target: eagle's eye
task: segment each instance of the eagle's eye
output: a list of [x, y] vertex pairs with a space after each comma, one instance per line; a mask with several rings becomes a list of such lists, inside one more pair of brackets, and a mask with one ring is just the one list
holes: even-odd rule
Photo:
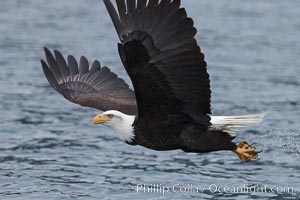
[[108, 114], [107, 117], [111, 119], [113, 118], [113, 114]]

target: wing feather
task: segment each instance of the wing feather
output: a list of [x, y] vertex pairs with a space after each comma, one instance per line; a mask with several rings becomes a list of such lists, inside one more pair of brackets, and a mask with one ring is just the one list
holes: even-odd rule
[[46, 63], [42, 60], [41, 59], [42, 68], [45, 75], [48, 81], [52, 87], [56, 90], [57, 90], [58, 83], [56, 79], [53, 75], [53, 74], [50, 70]]
[[[139, 119], [146, 115], [164, 114], [166, 115], [181, 114], [189, 117], [200, 124], [210, 126], [210, 102], [211, 94], [209, 76], [203, 54], [195, 38], [197, 32], [192, 19], [187, 17], [187, 14], [184, 8], [180, 8], [180, 0], [150, 0], [146, 6], [145, 1], [133, 0], [121, 1], [117, 0], [119, 15], [110, 0], [103, 0], [115, 27], [121, 42], [118, 46], [120, 56], [126, 70], [132, 81], [135, 91], [137, 100]], [[128, 8], [124, 14], [124, 7]]]
[[[62, 73], [63, 78], [68, 77], [70, 75], [70, 71], [65, 60], [59, 51], [55, 50], [54, 51], [55, 59], [59, 68], [61, 73]], [[65, 78], [64, 81], [67, 81]]]
[[57, 81], [58, 83], [62, 82], [62, 75], [60, 69], [59, 69], [57, 64], [53, 56], [47, 48], [44, 48], [44, 50], [47, 60], [48, 63], [51, 71], [52, 71], [53, 75]]
[[136, 102], [134, 93], [124, 81], [106, 67], [101, 68], [100, 61], [94, 61], [90, 69], [89, 67], [89, 63], [85, 56], [81, 56], [79, 64], [79, 69], [76, 59], [71, 55], [68, 56], [68, 65], [60, 52], [56, 50], [54, 51], [55, 59], [49, 50], [45, 47], [45, 53], [48, 64], [45, 61], [41, 60], [42, 68], [48, 81], [52, 87], [70, 101], [77, 104], [102, 110], [104, 111], [109, 110], [117, 110], [129, 114], [137, 114], [137, 109]]
[[80, 58], [79, 73], [79, 79], [80, 81], [84, 81], [85, 76], [89, 71], [89, 63], [87, 59], [85, 59], [87, 58], [83, 56]]
[[[70, 79], [74, 81], [75, 81], [75, 76], [79, 73], [78, 68], [78, 64], [75, 58], [71, 55], [70, 54], [67, 58], [68, 62], [68, 64], [70, 71]], [[46, 56], [47, 58], [47, 55]]]

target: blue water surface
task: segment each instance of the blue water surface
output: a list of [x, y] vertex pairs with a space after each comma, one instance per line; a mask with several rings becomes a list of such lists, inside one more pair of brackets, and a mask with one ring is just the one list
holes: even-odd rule
[[[250, 128], [236, 138], [236, 141], [246, 140], [262, 151], [258, 160], [243, 164], [232, 152], [219, 152], [203, 154], [187, 154], [181, 151], [158, 152], [139, 147], [131, 147], [119, 141], [113, 131], [103, 126], [91, 126], [91, 120], [99, 111], [85, 108], [70, 103], [54, 91], [49, 85], [42, 72], [39, 60], [44, 57], [43, 46], [62, 51], [64, 55], [72, 54], [77, 58], [83, 54], [91, 61], [98, 59], [129, 82], [118, 55], [116, 43], [118, 39], [108, 15], [101, 0], [26, 0], [0, 0], [0, 7], [0, 191], [0, 199], [37, 200], [78, 199], [82, 200], [103, 199], [215, 199], [300, 199], [300, 77], [300, 1], [262, 0], [220, 0], [216, 1], [204, 0], [183, 0], [182, 4], [193, 19], [198, 30], [197, 38], [205, 55], [212, 83], [212, 106], [215, 115], [234, 115], [264, 113], [268, 114], [263, 123], [256, 127]], [[233, 191], [233, 188], [253, 188], [248, 191]], [[266, 188], [259, 192], [257, 188]]]

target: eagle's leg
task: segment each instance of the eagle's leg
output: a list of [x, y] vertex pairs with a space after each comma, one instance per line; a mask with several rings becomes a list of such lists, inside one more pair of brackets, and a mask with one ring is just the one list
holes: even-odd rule
[[246, 163], [250, 161], [250, 159], [256, 159], [258, 157], [258, 153], [260, 153], [254, 148], [253, 148], [250, 146], [245, 142], [241, 142], [236, 146], [238, 147], [234, 150], [233, 150], [239, 157], [242, 161]]

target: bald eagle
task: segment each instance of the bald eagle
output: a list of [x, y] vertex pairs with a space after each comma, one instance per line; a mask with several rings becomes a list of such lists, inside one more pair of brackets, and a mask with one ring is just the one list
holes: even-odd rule
[[258, 154], [257, 150], [244, 142], [237, 144], [232, 140], [239, 131], [238, 127], [246, 127], [255, 125], [262, 121], [264, 114], [241, 116], [211, 116], [211, 93], [209, 76], [204, 56], [195, 38], [197, 32], [192, 19], [187, 16], [185, 9], [180, 6], [180, 0], [116, 0], [116, 6], [109, 0], [103, 0], [120, 40], [118, 47], [120, 58], [132, 82], [134, 91], [120, 78], [105, 66], [102, 67], [97, 59], [90, 67], [88, 61], [85, 57], [80, 57], [79, 66], [76, 60], [72, 55], [67, 57], [67, 63], [59, 51], [54, 50], [54, 55], [45, 47], [46, 62], [41, 60], [43, 71], [51, 86], [68, 100], [81, 105], [105, 111], [93, 118], [93, 124], [102, 124], [112, 128], [121, 140], [130, 145], [138, 145], [155, 150], [173, 150], [180, 149], [186, 152], [202, 153], [223, 150], [229, 150], [235, 152], [243, 162], [247, 162], [251, 159], [256, 159]]

